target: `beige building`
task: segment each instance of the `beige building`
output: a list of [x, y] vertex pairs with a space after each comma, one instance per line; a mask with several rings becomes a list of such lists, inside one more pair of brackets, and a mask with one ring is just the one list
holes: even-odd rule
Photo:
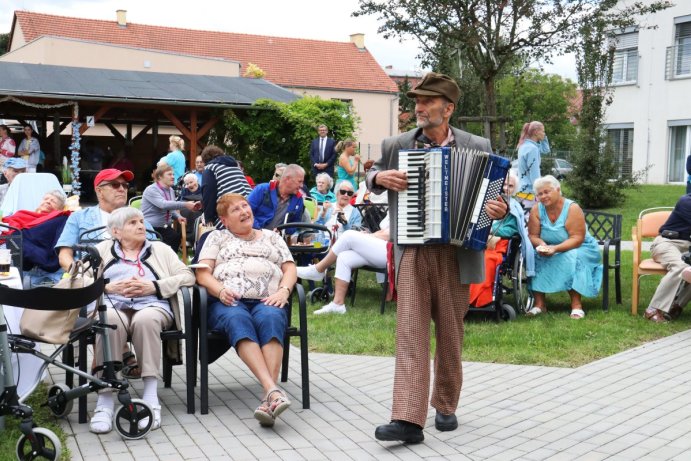
[[[398, 88], [365, 47], [363, 34], [352, 34], [349, 42], [334, 42], [184, 29], [128, 23], [125, 12], [120, 10], [113, 21], [73, 18], [16, 10], [10, 37], [10, 52], [3, 59], [14, 62], [38, 63], [111, 69], [232, 76], [242, 75], [251, 62], [265, 71], [265, 79], [297, 94], [306, 94], [349, 102], [361, 121], [356, 136], [360, 142], [363, 158], [379, 158], [381, 139], [397, 133]], [[318, 60], [320, 65], [312, 65]]]

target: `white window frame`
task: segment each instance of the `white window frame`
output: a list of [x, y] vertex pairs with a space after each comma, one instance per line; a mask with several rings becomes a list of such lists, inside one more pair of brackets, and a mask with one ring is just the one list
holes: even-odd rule
[[[686, 157], [691, 154], [691, 120], [687, 120], [686, 123], [678, 123], [670, 122], [668, 123], [669, 135], [669, 145], [667, 158], [668, 166], [666, 174], [666, 179], [669, 184], [681, 184], [686, 183], [687, 179], [686, 167]], [[675, 146], [674, 144], [675, 140], [674, 133], [677, 130], [686, 128], [683, 150], [683, 158], [681, 162], [681, 172], [677, 171], [676, 173], [681, 175], [681, 180], [672, 179], [672, 171], [670, 171], [674, 160], [673, 158]]]
[[[639, 60], [638, 49], [638, 30], [628, 30], [615, 36], [616, 48], [614, 55], [612, 81], [612, 85], [627, 85], [636, 84], [638, 79], [638, 64]], [[621, 74], [614, 75], [616, 65], [620, 60], [621, 64]], [[631, 78], [627, 77], [630, 72], [634, 74]]]

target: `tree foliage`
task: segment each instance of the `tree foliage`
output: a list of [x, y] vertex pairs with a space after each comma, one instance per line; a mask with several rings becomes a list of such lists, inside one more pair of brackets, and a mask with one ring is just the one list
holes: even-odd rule
[[[452, 50], [458, 50], [459, 59], [465, 60], [483, 84], [483, 114], [492, 117], [497, 116], [496, 82], [502, 72], [517, 62], [551, 62], [552, 57], [573, 49], [579, 41], [580, 29], [590, 21], [592, 16], [601, 9], [601, 4], [615, 2], [614, 0], [377, 0], [359, 0], [359, 10], [352, 14], [356, 16], [375, 15], [380, 22], [379, 32], [387, 38], [416, 38], [423, 51], [421, 58], [440, 62], [446, 60]], [[624, 6], [619, 14], [629, 17], [647, 8], [643, 2], [637, 1]], [[493, 146], [497, 140], [493, 134]]]
[[553, 151], [570, 149], [574, 141], [576, 130], [571, 118], [576, 115], [573, 107], [577, 97], [577, 85], [569, 80], [556, 75], [545, 74], [535, 69], [528, 69], [527, 71], [503, 77], [497, 84], [497, 93], [498, 109], [501, 114], [510, 118], [505, 135], [509, 146], [514, 147], [518, 141], [523, 124], [530, 121], [537, 120], [543, 122]]
[[259, 181], [271, 178], [276, 162], [295, 163], [303, 166], [309, 173], [309, 148], [311, 140], [317, 136], [317, 127], [321, 124], [328, 125], [331, 136], [338, 140], [352, 137], [360, 120], [347, 103], [335, 100], [326, 100], [311, 96], [305, 96], [288, 104], [265, 100], [260, 100], [248, 110], [227, 110], [223, 116], [223, 122], [218, 124], [211, 133], [209, 142], [224, 147], [228, 153], [243, 161], [247, 173]]
[[638, 22], [641, 15], [654, 13], [671, 5], [667, 1], [656, 1], [646, 5], [636, 2], [635, 9], [618, 10], [616, 0], [602, 0], [601, 4], [591, 15], [589, 21], [579, 27], [580, 44], [576, 50], [578, 82], [582, 92], [582, 106], [579, 116], [579, 133], [575, 144], [574, 157], [574, 169], [567, 179], [574, 198], [585, 208], [599, 208], [611, 206], [623, 202], [625, 189], [635, 186], [643, 175], [645, 170], [626, 175], [619, 172], [619, 165], [609, 144], [603, 126], [606, 108], [612, 101], [611, 81], [616, 32], [634, 25], [646, 27]]
[[1, 55], [5, 54], [8, 50], [9, 44], [9, 33], [3, 33], [5, 34], [0, 34], [0, 55]]

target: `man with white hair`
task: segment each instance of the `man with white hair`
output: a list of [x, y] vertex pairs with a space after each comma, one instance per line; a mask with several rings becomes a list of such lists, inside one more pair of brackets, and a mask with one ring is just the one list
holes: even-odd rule
[[303, 195], [301, 189], [304, 183], [305, 171], [300, 165], [292, 164], [285, 167], [281, 178], [257, 185], [248, 196], [248, 200], [254, 215], [254, 228], [259, 229], [273, 229], [285, 222], [301, 222], [304, 209]]

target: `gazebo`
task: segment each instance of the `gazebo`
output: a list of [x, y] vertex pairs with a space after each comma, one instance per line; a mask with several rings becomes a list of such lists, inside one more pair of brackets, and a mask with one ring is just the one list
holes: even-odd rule
[[[224, 110], [249, 109], [258, 99], [268, 99], [280, 102], [294, 101], [298, 96], [266, 80], [246, 78], [101, 69], [4, 62], [0, 62], [0, 118], [16, 120], [23, 123], [31, 119], [38, 123], [41, 146], [54, 162], [59, 162], [62, 148], [59, 134], [72, 123], [72, 141], [69, 150], [78, 152], [80, 136], [96, 124], [101, 124], [123, 143], [133, 145], [149, 134], [153, 137], [152, 153], [159, 150], [157, 144], [159, 128], [163, 126], [173, 126], [186, 138], [191, 166], [203, 145], [202, 140], [219, 120]], [[50, 135], [46, 136], [49, 121], [55, 128]], [[127, 126], [124, 134], [117, 129], [116, 125]], [[137, 127], [138, 132], [133, 134], [133, 127]]]

